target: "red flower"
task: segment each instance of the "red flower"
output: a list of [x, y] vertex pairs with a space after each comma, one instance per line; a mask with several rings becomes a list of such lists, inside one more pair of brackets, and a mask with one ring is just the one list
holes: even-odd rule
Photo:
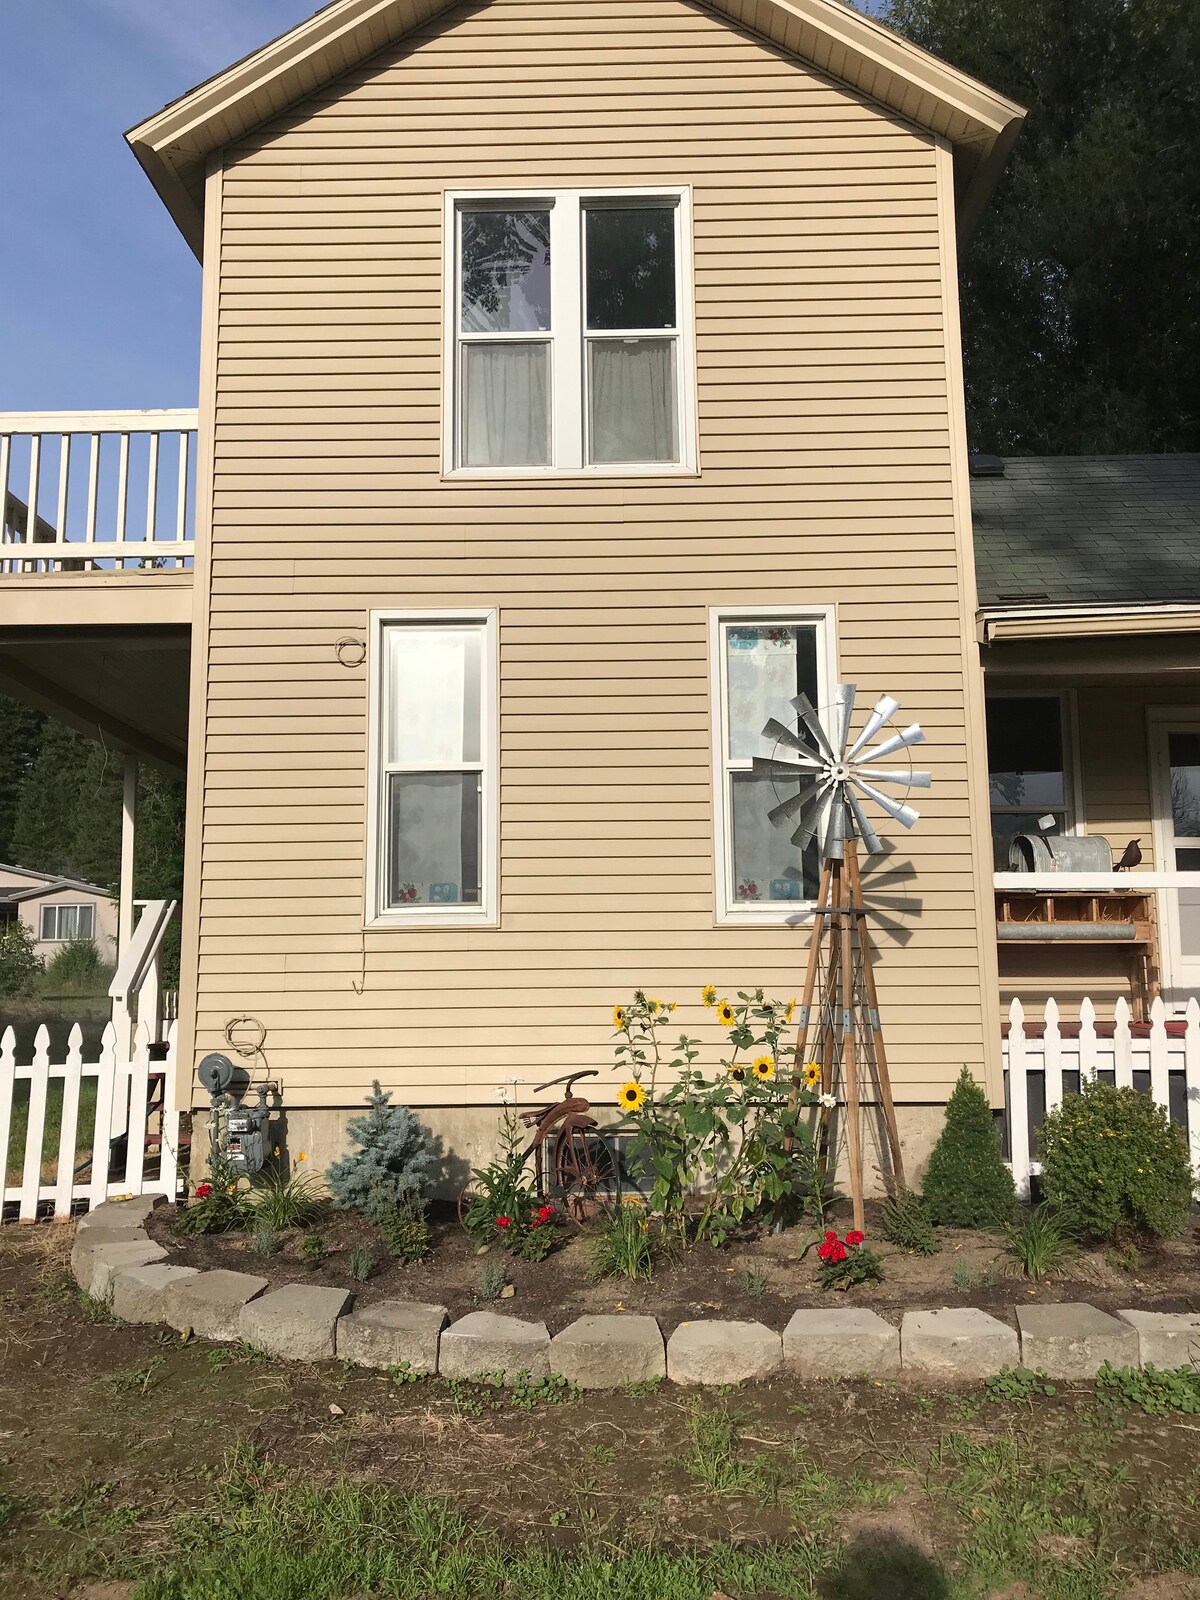
[[829, 1261], [833, 1246], [831, 1241], [827, 1240], [818, 1248], [818, 1257], [824, 1261]]
[[194, 1191], [194, 1198], [202, 1200], [208, 1198], [212, 1192], [212, 1185], [206, 1182], [197, 1185]]
[[542, 1225], [542, 1221], [536, 1218], [530, 1222], [530, 1231], [534, 1231]]
[[541, 1222], [547, 1222], [554, 1214], [554, 1207], [551, 1205], [543, 1205], [539, 1210], [537, 1219]]
[[830, 1254], [828, 1259], [831, 1263], [836, 1264], [844, 1261], [847, 1257], [848, 1252], [844, 1244], [839, 1241], [836, 1241], [830, 1244]]
[[858, 1230], [851, 1230], [845, 1237], [845, 1243], [850, 1246], [856, 1247], [861, 1245], [864, 1241], [865, 1236], [864, 1233]]
[[496, 1225], [499, 1230], [507, 1230], [511, 1225], [512, 1219], [507, 1216], [501, 1216], [496, 1219]]
[[834, 1241], [838, 1240], [839, 1236], [834, 1230], [828, 1230], [825, 1235], [825, 1239], [828, 1241]]

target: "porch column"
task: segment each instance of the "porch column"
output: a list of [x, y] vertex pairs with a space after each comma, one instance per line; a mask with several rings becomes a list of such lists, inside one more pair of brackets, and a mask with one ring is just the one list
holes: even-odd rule
[[134, 856], [137, 814], [137, 788], [139, 765], [136, 755], [126, 754], [124, 760], [123, 805], [117, 954], [118, 964], [128, 948], [134, 929]]

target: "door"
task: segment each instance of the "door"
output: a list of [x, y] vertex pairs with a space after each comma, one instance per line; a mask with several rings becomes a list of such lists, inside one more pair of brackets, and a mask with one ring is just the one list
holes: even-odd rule
[[1159, 892], [1160, 941], [1162, 948], [1162, 986], [1167, 1000], [1183, 1004], [1192, 993], [1200, 994], [1200, 712], [1152, 713], [1150, 749], [1153, 764], [1156, 868], [1162, 872], [1197, 873], [1194, 886], [1163, 887]]

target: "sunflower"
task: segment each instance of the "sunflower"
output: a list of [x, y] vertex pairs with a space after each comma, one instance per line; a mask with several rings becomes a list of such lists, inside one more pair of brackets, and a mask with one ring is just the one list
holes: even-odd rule
[[637, 1081], [631, 1080], [621, 1086], [617, 1096], [618, 1103], [627, 1111], [636, 1111], [640, 1109], [646, 1098], [645, 1091]]
[[764, 1054], [755, 1059], [752, 1065], [752, 1069], [756, 1079], [761, 1082], [768, 1082], [772, 1080], [775, 1074], [775, 1064], [772, 1056]]
[[803, 1074], [805, 1085], [810, 1090], [814, 1089], [821, 1080], [821, 1065], [813, 1060], [804, 1067]]
[[663, 1008], [663, 1002], [657, 998], [648, 998], [647, 1003], [647, 1009], [650, 1015], [657, 1015]]
[[796, 999], [792, 998], [787, 1003], [784, 1015], [784, 1021], [790, 1023], [793, 1015], [796, 1004]]
[[720, 1023], [725, 1026], [731, 1026], [736, 1020], [736, 1009], [726, 1000], [721, 1000], [717, 1006], [717, 1017]]
[[711, 983], [704, 986], [702, 993], [702, 1000], [703, 1004], [706, 1008], [711, 1009], [717, 1005], [718, 999], [716, 987]]
[[746, 1068], [739, 1064], [732, 1064], [727, 1068], [729, 1077], [734, 1081], [738, 1083], [744, 1082], [746, 1078]]
[[626, 1028], [627, 1022], [627, 1015], [626, 1010], [622, 1005], [618, 1005], [613, 1008], [612, 1016], [614, 1031], [622, 1031]]

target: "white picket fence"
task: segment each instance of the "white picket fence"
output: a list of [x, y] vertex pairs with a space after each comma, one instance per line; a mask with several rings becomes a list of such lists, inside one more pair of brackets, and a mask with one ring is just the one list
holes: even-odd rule
[[1065, 1074], [1077, 1073], [1081, 1083], [1101, 1076], [1121, 1087], [1135, 1087], [1135, 1074], [1148, 1076], [1148, 1090], [1157, 1104], [1171, 1111], [1173, 1083], [1177, 1110], [1181, 1099], [1194, 1171], [1200, 1181], [1200, 1005], [1193, 996], [1182, 1016], [1171, 1016], [1160, 997], [1152, 1003], [1148, 1023], [1133, 1022], [1127, 1001], [1117, 1000], [1111, 1023], [1099, 1020], [1091, 1000], [1081, 1002], [1079, 1022], [1064, 1022], [1053, 998], [1046, 1003], [1040, 1022], [1026, 1012], [1020, 1001], [1014, 998], [1009, 1011], [1009, 1031], [1004, 1047], [1011, 1166], [1020, 1197], [1028, 1198], [1031, 1177], [1041, 1171], [1040, 1163], [1032, 1158], [1033, 1141], [1030, 1116], [1030, 1080], [1041, 1079], [1047, 1111], [1062, 1104]]
[[[0, 1195], [4, 1203], [0, 1216], [15, 1202], [19, 1221], [33, 1222], [47, 1203], [52, 1203], [54, 1218], [66, 1218], [80, 1201], [90, 1209], [113, 1196], [158, 1193], [177, 1198], [180, 1110], [178, 1094], [176, 1023], [167, 1029], [165, 1060], [151, 1060], [151, 1029], [145, 1022], [136, 1029], [132, 1050], [121, 1047], [119, 1032], [110, 1021], [104, 1030], [97, 1061], [83, 1061], [81, 1029], [77, 1023], [70, 1032], [64, 1061], [50, 1061], [50, 1035], [44, 1024], [36, 1032], [31, 1062], [17, 1063], [15, 1030], [7, 1028], [0, 1039]], [[91, 1079], [96, 1085], [95, 1119], [89, 1153], [77, 1150], [82, 1086]], [[56, 1155], [45, 1160], [43, 1150], [51, 1085], [62, 1084], [61, 1115]], [[17, 1086], [29, 1083], [24, 1150], [10, 1148]], [[151, 1084], [162, 1075], [161, 1111], [147, 1118]], [[147, 1159], [146, 1142], [157, 1142], [160, 1150]], [[20, 1181], [10, 1184], [8, 1175], [18, 1169]]]

